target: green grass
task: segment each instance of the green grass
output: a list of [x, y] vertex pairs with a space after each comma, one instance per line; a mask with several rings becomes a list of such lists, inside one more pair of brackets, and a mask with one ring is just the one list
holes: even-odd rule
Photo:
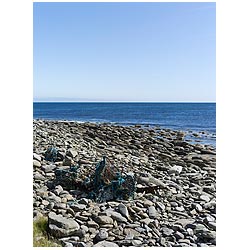
[[42, 217], [33, 222], [33, 247], [59, 247], [62, 245], [57, 241], [52, 239], [48, 239], [47, 232], [48, 219], [46, 217]]

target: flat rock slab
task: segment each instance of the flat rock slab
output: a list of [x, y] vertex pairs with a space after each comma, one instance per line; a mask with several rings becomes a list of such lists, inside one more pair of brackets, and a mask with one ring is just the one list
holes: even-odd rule
[[49, 224], [49, 228], [52, 234], [53, 235], [57, 237], [63, 237], [68, 236], [80, 229], [80, 227], [78, 223], [74, 220], [70, 218], [66, 218], [61, 215], [58, 215], [53, 212], [50, 212], [48, 216], [49, 220], [48, 222]]
[[120, 247], [115, 243], [107, 241], [101, 241], [96, 244], [92, 246], [94, 247]]
[[103, 224], [101, 225], [106, 224], [113, 224], [113, 219], [111, 217], [103, 215], [104, 216], [97, 216], [93, 219], [99, 224]]
[[108, 214], [109, 215], [115, 220], [118, 222], [127, 222], [127, 219], [120, 214], [120, 213], [110, 210], [106, 210]]

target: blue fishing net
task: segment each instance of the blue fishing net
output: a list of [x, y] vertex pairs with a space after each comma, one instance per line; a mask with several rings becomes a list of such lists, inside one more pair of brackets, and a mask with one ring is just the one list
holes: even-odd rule
[[45, 155], [45, 160], [55, 162], [57, 158], [57, 149], [53, 147], [50, 147], [46, 150]]
[[90, 174], [89, 177], [83, 179], [81, 176], [81, 171], [80, 167], [76, 165], [72, 166], [68, 169], [58, 170], [55, 171], [55, 184], [61, 184], [64, 188], [69, 190], [73, 189], [77, 189], [87, 193], [87, 197], [94, 200], [98, 202], [103, 202], [111, 200], [122, 199], [126, 200], [134, 198], [134, 194], [136, 189], [136, 185], [134, 177], [131, 175], [125, 174], [121, 174], [115, 167], [110, 164], [108, 166], [107, 161], [105, 155], [102, 160], [96, 164], [94, 173]]

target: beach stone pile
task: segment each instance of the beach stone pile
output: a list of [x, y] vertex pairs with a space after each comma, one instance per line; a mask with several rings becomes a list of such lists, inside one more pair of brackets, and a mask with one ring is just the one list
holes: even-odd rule
[[[48, 216], [48, 232], [50, 236], [59, 240], [64, 247], [111, 247], [132, 246], [136, 247], [157, 246], [216, 246], [216, 152], [214, 146], [198, 144], [191, 144], [185, 140], [185, 132], [159, 128], [136, 126], [121, 126], [108, 124], [80, 123], [73, 122], [33, 120], [33, 216], [35, 220], [41, 216]], [[60, 185], [52, 185], [56, 170], [68, 169], [73, 165], [79, 166], [86, 177], [95, 170], [95, 164], [101, 160], [104, 154], [121, 172], [132, 172], [137, 179], [137, 190], [133, 200], [117, 200], [98, 203], [88, 198], [87, 194], [78, 190], [67, 190]], [[45, 160], [45, 152], [51, 145], [58, 150], [58, 160], [52, 162]], [[160, 188], [151, 192], [141, 190], [156, 185]]]

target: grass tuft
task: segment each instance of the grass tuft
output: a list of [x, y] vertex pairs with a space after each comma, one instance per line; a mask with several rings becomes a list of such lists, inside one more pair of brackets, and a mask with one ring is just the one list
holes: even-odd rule
[[46, 217], [42, 217], [33, 222], [33, 247], [60, 247], [61, 245], [57, 241], [52, 239], [48, 239], [47, 232], [48, 220]]

